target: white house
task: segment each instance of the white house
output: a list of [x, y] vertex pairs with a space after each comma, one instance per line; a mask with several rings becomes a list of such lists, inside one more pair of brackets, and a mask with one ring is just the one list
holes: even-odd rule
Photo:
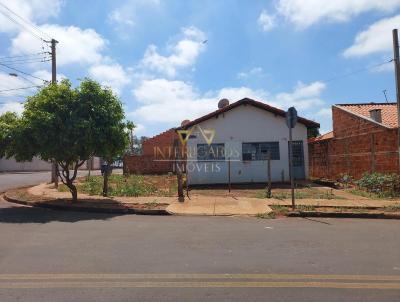
[[[24, 172], [51, 171], [52, 166], [51, 163], [44, 161], [37, 157], [33, 157], [32, 161], [18, 162], [13, 158], [8, 159], [4, 158], [0, 158], [0, 172]], [[99, 157], [94, 157], [92, 163], [91, 169], [95, 170], [96, 169], [100, 169], [100, 165], [101, 165]], [[88, 164], [87, 162], [79, 169], [83, 170], [88, 168]]]
[[[192, 121], [186, 121], [177, 131], [186, 142], [187, 160], [187, 176], [189, 185], [204, 184], [219, 184], [228, 183], [228, 178], [233, 183], [267, 182], [267, 155], [270, 151], [271, 161], [271, 175], [272, 181], [289, 181], [288, 146], [288, 128], [286, 124], [285, 111], [251, 99], [246, 98], [229, 105], [227, 100], [220, 101], [218, 110]], [[308, 178], [308, 152], [307, 137], [308, 129], [319, 128], [319, 124], [313, 121], [299, 117], [296, 125], [293, 129], [294, 176], [298, 179]]]

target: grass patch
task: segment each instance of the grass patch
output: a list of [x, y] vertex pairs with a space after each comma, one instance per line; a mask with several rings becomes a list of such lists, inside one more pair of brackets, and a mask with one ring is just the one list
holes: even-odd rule
[[255, 216], [258, 218], [263, 219], [275, 219], [276, 217], [276, 216], [275, 212], [270, 212], [268, 213], [259, 213]]
[[[343, 197], [332, 194], [331, 191], [323, 191], [312, 189], [306, 189], [308, 190], [298, 191], [300, 190], [295, 190], [295, 198], [298, 199], [344, 199]], [[282, 200], [291, 198], [291, 192], [289, 191], [282, 191], [278, 192], [272, 192], [272, 197], [278, 199]]]
[[400, 203], [395, 203], [397, 204], [389, 205], [384, 207], [384, 211], [391, 212], [400, 212]]
[[[109, 196], [125, 196], [129, 197], [150, 196], [175, 196], [177, 191], [176, 177], [163, 175], [131, 175], [127, 176], [114, 174], [109, 176], [109, 191], [108, 189]], [[76, 184], [78, 192], [90, 195], [102, 195], [103, 185], [103, 176], [89, 176], [83, 179], [82, 179]], [[58, 190], [62, 192], [69, 192], [68, 188], [64, 185], [60, 185]]]
[[280, 215], [285, 215], [289, 212], [289, 208], [288, 206], [278, 205], [270, 205], [270, 207], [274, 212], [275, 214]]
[[379, 193], [369, 192], [362, 190], [354, 188], [352, 189], [350, 189], [346, 190], [346, 192], [359, 196], [374, 199], [391, 199], [396, 198], [396, 197], [388, 193], [382, 192]]
[[146, 206], [149, 207], [155, 207], [159, 205], [157, 204], [159, 204], [157, 200], [153, 200], [153, 201], [145, 203]]
[[296, 208], [296, 210], [301, 211], [314, 211], [316, 210], [316, 206], [312, 205], [297, 205]]

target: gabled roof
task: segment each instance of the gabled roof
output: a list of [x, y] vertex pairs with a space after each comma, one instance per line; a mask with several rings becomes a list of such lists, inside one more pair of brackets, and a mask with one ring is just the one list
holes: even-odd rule
[[317, 142], [328, 140], [334, 138], [334, 134], [333, 131], [329, 131], [331, 132], [328, 132], [324, 134], [314, 138], [310, 138], [308, 141], [308, 143], [312, 143]]
[[360, 116], [370, 119], [370, 110], [379, 109], [381, 110], [382, 118], [382, 122], [381, 124], [389, 128], [398, 128], [397, 107], [397, 103], [376, 103], [370, 102], [372, 103], [367, 103], [345, 104], [335, 104], [336, 107], [344, 109], [353, 113]]
[[[227, 106], [222, 108], [189, 122], [183, 126], [176, 129], [187, 129], [193, 126], [218, 115], [240, 106], [243, 105], [250, 105], [270, 112], [280, 116], [285, 117], [285, 111], [275, 107], [273, 107], [265, 103], [253, 100], [248, 98], [244, 98]], [[303, 124], [309, 128], [319, 128], [320, 124], [310, 120], [298, 116], [298, 122]]]

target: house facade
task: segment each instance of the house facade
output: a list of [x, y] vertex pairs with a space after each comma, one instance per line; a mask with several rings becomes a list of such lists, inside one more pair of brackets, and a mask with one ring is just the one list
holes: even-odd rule
[[[266, 182], [268, 178], [267, 157], [271, 156], [271, 180], [276, 182], [289, 180], [289, 161], [288, 130], [284, 111], [266, 104], [246, 98], [230, 105], [226, 105], [216, 111], [190, 122], [186, 123], [177, 130], [183, 134], [186, 144], [186, 160], [187, 180], [189, 185], [238, 183], [249, 183]], [[319, 124], [300, 117], [293, 131], [294, 176], [298, 179], [308, 178], [309, 173], [308, 168], [309, 164], [307, 138], [308, 128], [318, 128]]]
[[[18, 162], [13, 158], [8, 159], [4, 158], [0, 158], [0, 172], [30, 172], [47, 171], [51, 171], [52, 167], [51, 163], [44, 161], [37, 157], [35, 157], [30, 161]], [[100, 169], [101, 161], [99, 157], [94, 157], [91, 162], [92, 166], [90, 168], [94, 170]], [[89, 169], [89, 162], [87, 162], [78, 169], [82, 170]]]
[[339, 104], [332, 106], [333, 131], [314, 139], [309, 139], [310, 177], [335, 180], [340, 178], [344, 175], [348, 175], [356, 179], [360, 178], [364, 172], [400, 173], [399, 160], [397, 107], [396, 103], [361, 103], [359, 104]]

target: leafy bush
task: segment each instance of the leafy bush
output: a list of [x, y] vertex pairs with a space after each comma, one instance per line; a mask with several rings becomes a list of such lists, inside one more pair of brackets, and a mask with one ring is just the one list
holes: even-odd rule
[[364, 173], [362, 178], [355, 182], [357, 186], [361, 189], [366, 191], [377, 195], [380, 197], [393, 197], [400, 196], [400, 175], [393, 173], [394, 174], [372, 173]]
[[351, 175], [343, 173], [344, 174], [340, 174], [340, 176], [338, 180], [338, 182], [344, 186], [344, 188], [349, 188], [349, 187], [353, 182], [353, 177]]

